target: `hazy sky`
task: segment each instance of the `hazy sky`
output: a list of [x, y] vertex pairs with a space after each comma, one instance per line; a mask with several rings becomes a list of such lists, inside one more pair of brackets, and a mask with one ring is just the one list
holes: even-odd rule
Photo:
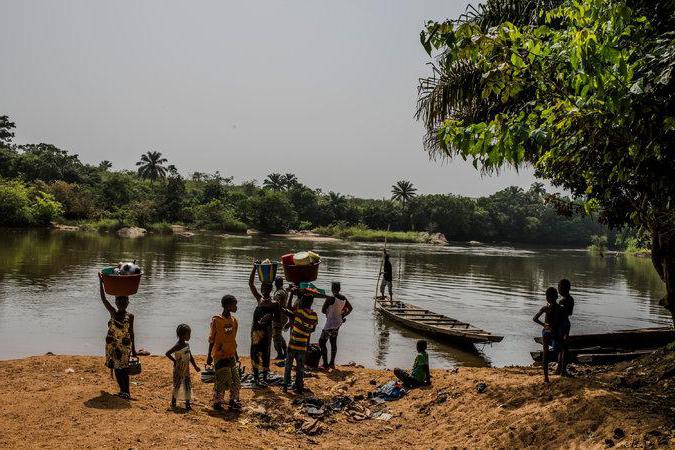
[[148, 150], [160, 150], [182, 173], [219, 171], [238, 180], [263, 179], [270, 172], [293, 172], [308, 185], [359, 196], [388, 197], [391, 184], [398, 179], [410, 179], [421, 191], [480, 195], [514, 184], [527, 186], [534, 180], [529, 172], [482, 178], [469, 164], [457, 160], [444, 165], [430, 160], [422, 148], [423, 127], [414, 120], [417, 78], [428, 73], [427, 57], [418, 40], [425, 20], [455, 17], [464, 10], [466, 2], [458, 0], [202, 1], [114, 1], [0, 0], [0, 114], [8, 114], [17, 124], [16, 142], [48, 142], [77, 153], [86, 162], [112, 161], [115, 168], [132, 168], [139, 155]]

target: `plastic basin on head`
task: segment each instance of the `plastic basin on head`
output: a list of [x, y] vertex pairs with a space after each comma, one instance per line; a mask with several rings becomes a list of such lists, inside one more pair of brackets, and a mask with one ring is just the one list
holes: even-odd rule
[[276, 277], [278, 269], [278, 262], [272, 262], [268, 263], [256, 263], [256, 269], [259, 278], [262, 283], [273, 283]]
[[117, 296], [128, 296], [136, 294], [138, 290], [142, 274], [122, 275], [113, 275], [113, 268], [106, 268], [101, 271], [103, 280], [104, 290], [108, 295]]
[[318, 276], [318, 272], [320, 263], [313, 263], [315, 264], [303, 265], [283, 265], [284, 275], [287, 281], [298, 285], [301, 282], [308, 282], [315, 281]]

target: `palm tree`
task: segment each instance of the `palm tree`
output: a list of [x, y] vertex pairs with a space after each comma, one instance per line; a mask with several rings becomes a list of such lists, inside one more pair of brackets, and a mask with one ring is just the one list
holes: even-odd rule
[[287, 173], [282, 176], [284, 185], [286, 189], [289, 189], [293, 187], [298, 184], [298, 180], [295, 174], [289, 173]]
[[162, 165], [168, 161], [166, 158], [162, 158], [162, 152], [149, 151], [145, 154], [141, 155], [141, 160], [135, 164], [139, 166], [138, 171], [138, 175], [143, 178], [150, 179], [152, 183], [159, 178], [166, 177], [167, 169]]
[[263, 187], [276, 191], [283, 191], [286, 185], [285, 180], [285, 176], [278, 173], [270, 173], [263, 182]]
[[104, 160], [100, 162], [99, 167], [101, 170], [106, 171], [107, 171], [112, 168], [112, 163], [108, 160]]
[[332, 218], [334, 222], [335, 221], [344, 219], [344, 212], [346, 208], [346, 198], [344, 195], [330, 191], [327, 197], [328, 208], [331, 212], [333, 216]]
[[400, 180], [393, 185], [391, 190], [392, 194], [392, 200], [399, 201], [404, 204], [406, 203], [414, 197], [415, 197], [417, 189], [413, 185], [410, 181]]

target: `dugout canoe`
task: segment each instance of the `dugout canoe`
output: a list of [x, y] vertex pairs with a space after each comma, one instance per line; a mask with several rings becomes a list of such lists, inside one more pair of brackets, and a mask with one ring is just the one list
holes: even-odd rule
[[[570, 335], [568, 343], [570, 349], [576, 349], [594, 347], [606, 347], [628, 349], [645, 349], [659, 347], [675, 341], [675, 330], [671, 327], [654, 327], [652, 328], [647, 328], [624, 330], [613, 332], [593, 334]], [[535, 342], [542, 344], [542, 337], [534, 337]]]
[[455, 319], [406, 303], [396, 300], [392, 301], [387, 297], [375, 297], [375, 309], [386, 318], [420, 333], [460, 345], [471, 345], [498, 342], [502, 341], [503, 336], [498, 336], [491, 333]]

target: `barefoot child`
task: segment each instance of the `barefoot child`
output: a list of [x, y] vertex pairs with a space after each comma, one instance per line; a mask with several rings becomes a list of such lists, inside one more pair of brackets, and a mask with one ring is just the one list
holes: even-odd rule
[[223, 411], [224, 394], [229, 388], [230, 396], [229, 408], [233, 410], [242, 409], [239, 401], [240, 379], [239, 370], [237, 364], [238, 360], [236, 338], [238, 327], [237, 319], [231, 314], [237, 311], [237, 299], [231, 295], [225, 295], [221, 300], [223, 311], [221, 315], [213, 316], [210, 328], [208, 354], [206, 364], [211, 365], [214, 361], [215, 379], [213, 401], [213, 409], [217, 411]]
[[113, 371], [120, 390], [117, 395], [124, 399], [130, 399], [129, 380], [128, 368], [130, 356], [137, 356], [135, 347], [134, 330], [133, 326], [134, 322], [134, 316], [126, 311], [130, 299], [126, 296], [119, 296], [115, 297], [115, 304], [117, 308], [113, 307], [107, 299], [105, 294], [103, 282], [103, 275], [99, 273], [100, 296], [103, 303], [111, 317], [108, 323], [108, 332], [106, 338], [106, 366]]
[[[559, 322], [561, 314], [559, 305], [556, 302], [558, 298], [558, 291], [553, 287], [549, 287], [546, 291], [546, 297], [547, 305], [543, 306], [533, 318], [535, 322], [543, 327], [542, 332], [543, 358], [542, 362], [544, 374], [544, 383], [549, 383], [548, 371], [549, 355], [549, 346], [553, 347], [555, 353], [558, 345], [557, 341]], [[544, 322], [541, 322], [540, 317], [544, 314]]]
[[[333, 295], [328, 297], [325, 301], [322, 310], [327, 319], [319, 340], [319, 344], [321, 349], [324, 369], [335, 368], [335, 359], [337, 352], [337, 341], [339, 329], [344, 322], [347, 315], [351, 314], [353, 307], [345, 296], [340, 293], [340, 282], [332, 282], [331, 289]], [[330, 363], [328, 360], [327, 342], [330, 342], [331, 348]]]
[[429, 368], [429, 360], [427, 352], [427, 341], [423, 340], [418, 340], [416, 346], [418, 353], [414, 361], [410, 374], [403, 370], [398, 368], [394, 369], [394, 375], [408, 388], [412, 388], [431, 385], [431, 376]]
[[[272, 283], [262, 283], [261, 288], [261, 292], [258, 292], [254, 281], [256, 269], [255, 263], [249, 278], [249, 286], [252, 293], [258, 304], [254, 311], [251, 327], [251, 341], [250, 354], [253, 371], [254, 383], [258, 386], [263, 387], [267, 385], [267, 380], [270, 368], [270, 356], [273, 333], [273, 322], [280, 322], [281, 309], [281, 305], [273, 300], [270, 295], [272, 290]], [[262, 371], [262, 379], [259, 378]]]
[[190, 340], [191, 330], [189, 326], [185, 324], [180, 324], [176, 330], [178, 341], [171, 349], [166, 352], [166, 356], [173, 362], [173, 390], [171, 404], [172, 407], [176, 407], [177, 401], [184, 401], [186, 410], [191, 410], [192, 385], [190, 375], [190, 363], [193, 366], [196, 372], [200, 372], [200, 368], [196, 364], [189, 347], [188, 341]]
[[[292, 367], [295, 362], [296, 368], [296, 376], [293, 388], [295, 393], [301, 394], [303, 390], [303, 384], [305, 356], [309, 343], [311, 333], [315, 330], [318, 320], [317, 314], [311, 309], [313, 298], [311, 294], [307, 293], [303, 293], [297, 306], [293, 309], [290, 321], [292, 325], [287, 351], [287, 355], [284, 370], [284, 381], [282, 390], [286, 392], [290, 383]], [[293, 291], [290, 295], [292, 299]]]

